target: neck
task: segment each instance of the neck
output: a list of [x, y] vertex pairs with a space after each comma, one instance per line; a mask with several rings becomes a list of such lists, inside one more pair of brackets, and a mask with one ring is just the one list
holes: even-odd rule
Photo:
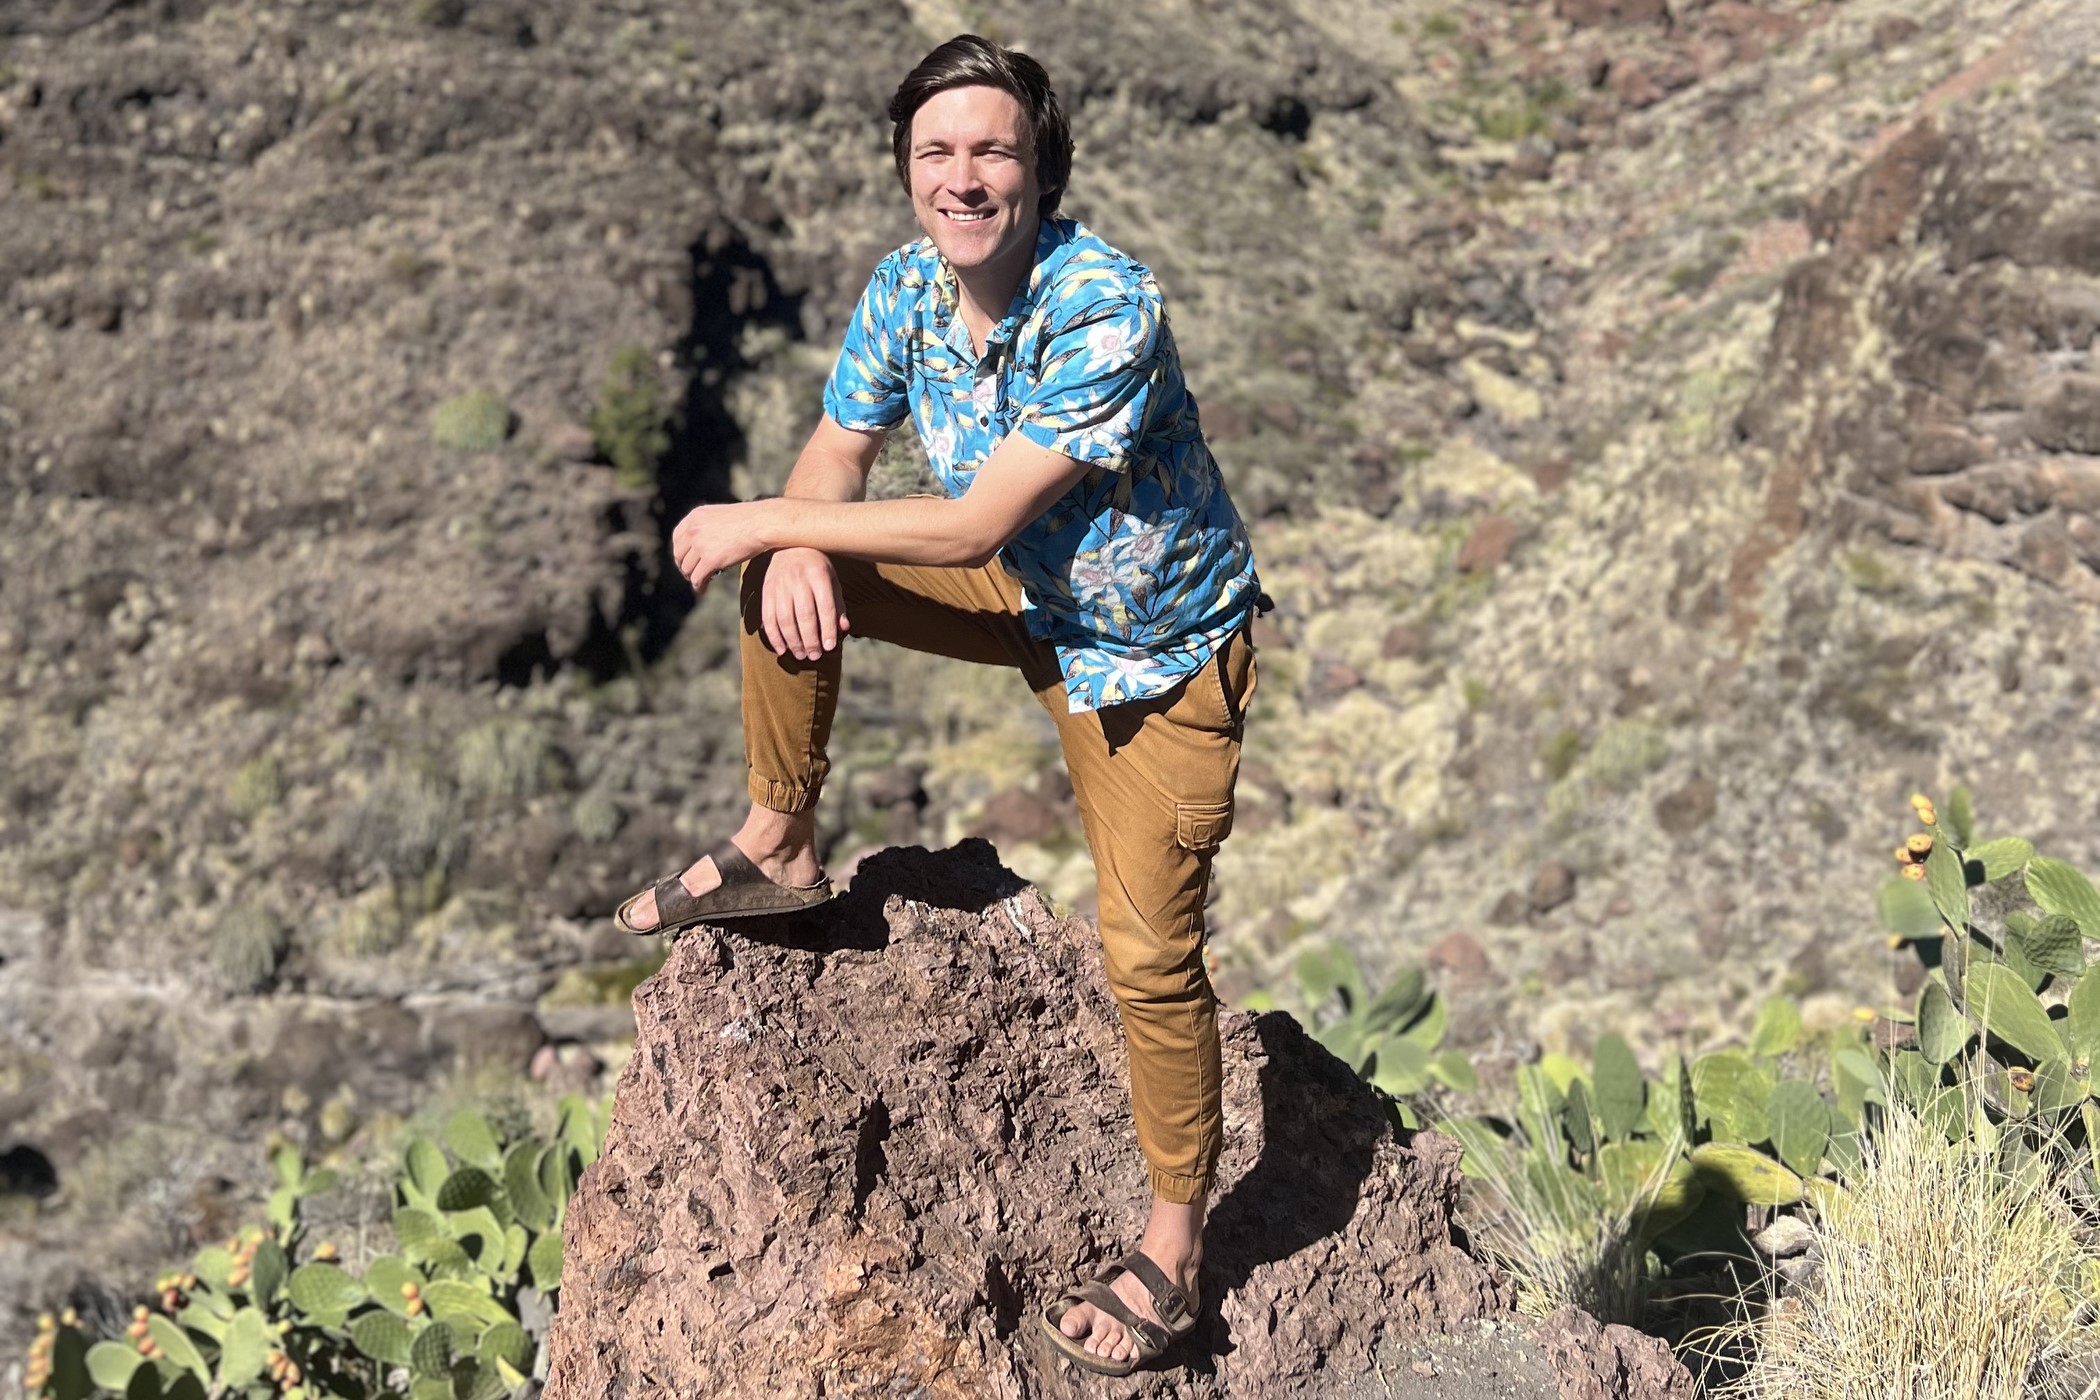
[[957, 282], [962, 316], [980, 350], [985, 335], [1004, 315], [1033, 264], [1036, 236], [1031, 236], [1024, 244], [996, 262], [966, 270], [950, 266]]

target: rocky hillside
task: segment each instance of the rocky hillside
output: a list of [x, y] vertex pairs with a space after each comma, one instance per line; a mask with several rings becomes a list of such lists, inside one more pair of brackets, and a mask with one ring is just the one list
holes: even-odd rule
[[[1729, 1034], [1745, 1001], [1784, 985], [1826, 1017], [1889, 993], [1870, 903], [1912, 789], [1969, 781], [1984, 824], [2100, 866], [2091, 799], [2070, 776], [2092, 766], [2100, 454], [2100, 13], [2084, 0], [1484, 0], [1175, 6], [462, 0], [58, 1], [0, 6], [0, 1148], [11, 1148], [0, 1270], [20, 1308], [85, 1272], [130, 1282], [245, 1207], [269, 1132], [358, 1155], [433, 1097], [592, 1083], [621, 1057], [632, 958], [605, 920], [616, 900], [719, 835], [742, 797], [727, 600], [694, 605], [663, 559], [666, 526], [692, 501], [773, 489], [812, 418], [844, 314], [879, 254], [911, 235], [879, 112], [894, 81], [933, 41], [973, 28], [1037, 52], [1073, 107], [1080, 165], [1067, 209], [1153, 266], [1272, 596], [1238, 830], [1221, 861], [1217, 949], [1228, 992], [1275, 982], [1299, 939], [1340, 937], [1376, 972], [1427, 956], [1456, 995], [1452, 1034], [1488, 1069], [1616, 1027], [1652, 1051]], [[979, 833], [1081, 913], [1090, 879], [1049, 727], [1012, 680], [855, 645], [827, 831], [835, 871], [876, 847]], [[611, 465], [607, 425], [653, 415], [671, 428], [654, 477]], [[498, 398], [492, 426], [458, 414], [473, 392]], [[900, 445], [882, 481], [907, 490], [916, 464]]]

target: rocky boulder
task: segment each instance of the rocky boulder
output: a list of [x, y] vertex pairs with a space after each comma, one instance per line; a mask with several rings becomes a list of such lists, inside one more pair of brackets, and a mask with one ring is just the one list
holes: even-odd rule
[[[1436, 1133], [1398, 1139], [1377, 1097], [1285, 1015], [1233, 1013], [1224, 1018], [1226, 1146], [1202, 1283], [1204, 1322], [1172, 1366], [1117, 1382], [1070, 1372], [1037, 1335], [1040, 1304], [1129, 1247], [1142, 1220], [1147, 1188], [1126, 1102], [1122, 1038], [1090, 925], [1058, 917], [979, 840], [942, 852], [888, 850], [861, 865], [851, 895], [805, 921], [690, 933], [636, 995], [638, 1045], [621, 1081], [605, 1151], [572, 1204], [562, 1305], [550, 1339], [549, 1400], [627, 1395], [1035, 1397], [1079, 1393], [1158, 1397], [1348, 1395], [1399, 1363], [1409, 1342], [1511, 1322], [1509, 1283], [1453, 1241], [1459, 1148]], [[1591, 1326], [1513, 1343], [1543, 1356], [1563, 1394], [1689, 1394], [1689, 1381], [1659, 1341], [1639, 1365], [1622, 1357], [1630, 1341]], [[1605, 1376], [1644, 1378], [1648, 1389], [1597, 1389]]]

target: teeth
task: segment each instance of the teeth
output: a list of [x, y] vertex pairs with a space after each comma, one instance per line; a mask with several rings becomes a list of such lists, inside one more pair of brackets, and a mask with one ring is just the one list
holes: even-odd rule
[[992, 217], [989, 213], [950, 213], [946, 215], [951, 221], [960, 222], [978, 222]]

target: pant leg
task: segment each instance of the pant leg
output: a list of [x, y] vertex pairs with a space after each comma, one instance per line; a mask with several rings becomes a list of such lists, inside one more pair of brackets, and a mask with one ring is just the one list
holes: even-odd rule
[[1092, 714], [1068, 715], [1061, 684], [1040, 696], [1056, 718], [1098, 875], [1099, 921], [1108, 975], [1122, 1012], [1129, 1060], [1133, 1110], [1153, 1192], [1166, 1200], [1187, 1203], [1208, 1193], [1222, 1145], [1222, 1095], [1216, 1000], [1203, 958], [1204, 914], [1213, 858], [1230, 827], [1245, 708], [1256, 684], [1252, 649], [1241, 633], [1181, 687], [1158, 700], [1121, 705]]
[[[1056, 674], [1054, 651], [1029, 636], [1021, 619], [1020, 585], [995, 561], [976, 569], [903, 566], [836, 558], [842, 605], [853, 634], [957, 659], [1020, 668], [1031, 688], [1040, 691]], [[762, 555], [745, 565], [740, 583], [742, 707], [748, 787], [752, 800], [775, 811], [800, 812], [816, 804], [829, 769], [828, 746], [842, 671], [843, 643], [812, 662], [774, 653], [762, 631], [762, 593], [771, 555]]]

